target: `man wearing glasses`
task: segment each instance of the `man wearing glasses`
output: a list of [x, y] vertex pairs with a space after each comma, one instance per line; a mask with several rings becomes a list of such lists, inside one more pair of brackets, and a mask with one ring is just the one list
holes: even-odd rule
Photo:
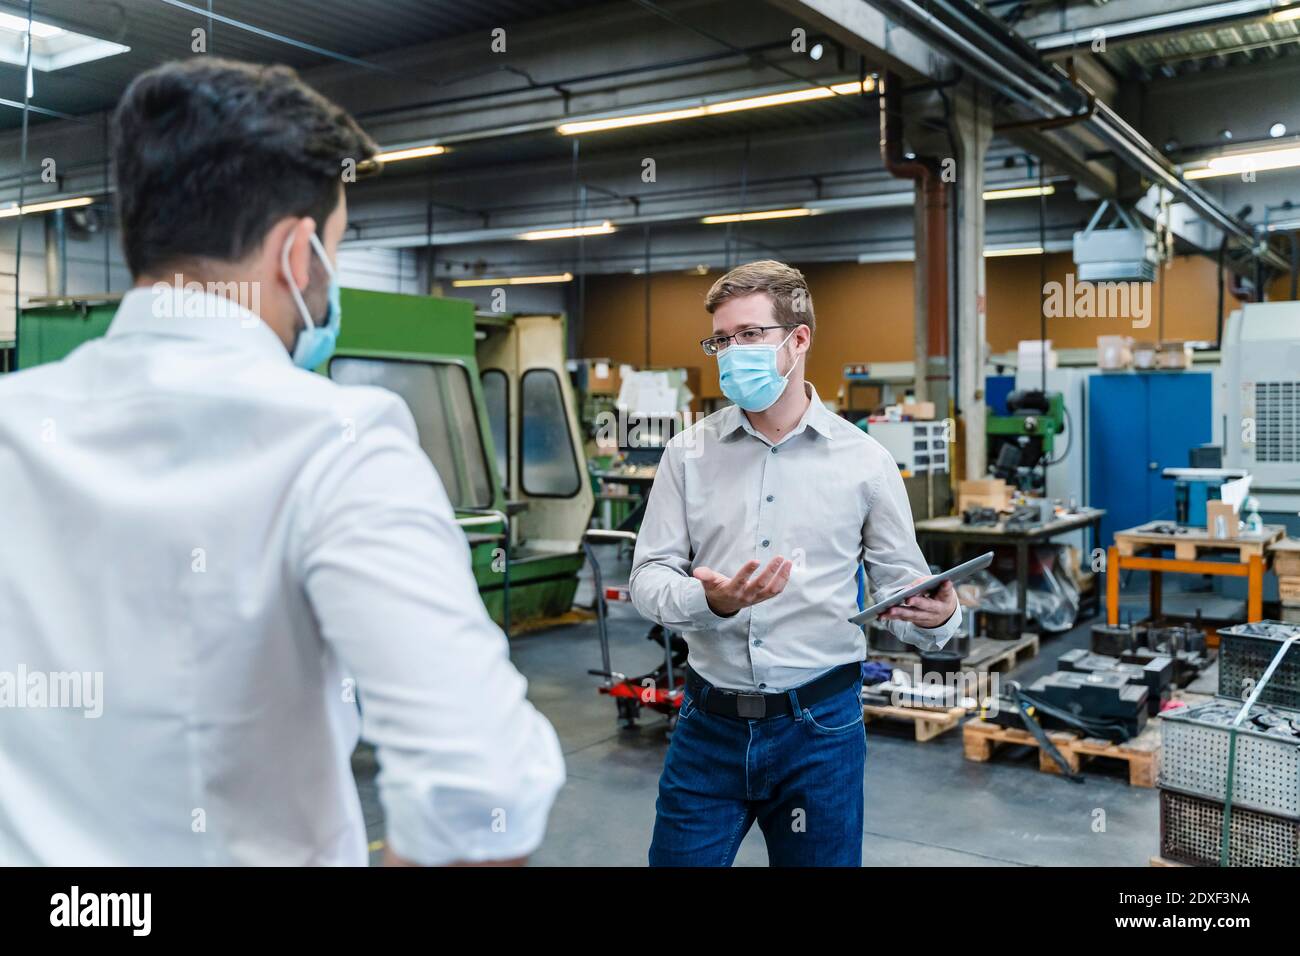
[[[706, 354], [717, 358], [722, 391], [734, 403], [674, 437], [661, 460], [637, 543], [631, 577], [631, 597], [641, 614], [683, 634], [689, 645], [687, 688], [661, 777], [650, 865], [730, 865], [745, 834], [757, 820], [773, 865], [859, 866], [862, 854], [865, 745], [859, 690], [866, 635], [847, 620], [857, 609], [857, 568], [863, 566], [874, 594], [885, 597], [929, 573], [914, 535], [906, 493], [895, 462], [878, 442], [825, 408], [804, 373], [815, 325], [812, 298], [801, 272], [768, 259], [735, 268], [715, 283], [705, 298], [714, 333], [701, 342]], [[941, 647], [961, 624], [955, 592], [946, 582], [936, 594], [916, 597], [881, 616], [895, 636], [925, 649]]]

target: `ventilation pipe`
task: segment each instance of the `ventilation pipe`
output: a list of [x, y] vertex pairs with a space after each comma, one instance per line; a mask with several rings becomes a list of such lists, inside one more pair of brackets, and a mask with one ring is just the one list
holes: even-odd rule
[[940, 163], [933, 157], [904, 158], [902, 112], [902, 86], [896, 74], [888, 73], [883, 79], [880, 96], [880, 148], [884, 168], [893, 177], [913, 180], [920, 200], [915, 221], [915, 279], [916, 297], [914, 341], [915, 393], [917, 401], [929, 400], [929, 358], [947, 355], [948, 311], [948, 191], [941, 175]]
[[55, 209], [46, 213], [44, 217], [46, 290], [48, 296], [65, 296], [67, 291], [66, 262], [67, 262], [65, 209]]

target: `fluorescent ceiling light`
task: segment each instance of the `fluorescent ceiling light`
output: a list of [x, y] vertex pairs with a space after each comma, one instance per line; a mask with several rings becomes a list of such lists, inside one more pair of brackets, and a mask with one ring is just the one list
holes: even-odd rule
[[373, 157], [374, 161], [382, 163], [389, 163], [418, 158], [441, 155], [447, 153], [447, 147], [432, 144], [423, 146], [407, 148], [378, 153]]
[[989, 201], [1044, 196], [1049, 196], [1055, 193], [1054, 185], [1047, 184], [1042, 186], [1030, 186], [987, 190], [983, 192], [983, 200]]
[[828, 86], [814, 87], [729, 101], [723, 101], [680, 109], [620, 116], [560, 124], [555, 130], [562, 135], [574, 135], [702, 117], [824, 99], [839, 95], [849, 95], [874, 90], [874, 80], [870, 78], [863, 81], [855, 81]]
[[1040, 246], [1027, 246], [1025, 247], [995, 248], [986, 248], [983, 253], [985, 258], [1037, 255], [1044, 254], [1044, 249]]
[[719, 224], [752, 221], [791, 218], [813, 215], [813, 210], [805, 207], [780, 209], [752, 212], [712, 215], [703, 217], [700, 222], [704, 224]]
[[1270, 19], [1274, 22], [1283, 22], [1300, 19], [1300, 4], [1279, 10], [1271, 15]]
[[[22, 33], [27, 33], [28, 22], [26, 17], [3, 12], [0, 12], [0, 30]], [[64, 30], [56, 26], [44, 23], [33, 19], [31, 23], [31, 32], [34, 38], [45, 39], [65, 34]]]
[[572, 281], [573, 277], [572, 273], [566, 272], [562, 274], [470, 279], [456, 279], [451, 283], [455, 287], [472, 287], [566, 283]]
[[[48, 72], [130, 51], [129, 46], [81, 34], [33, 19], [31, 23], [31, 65], [33, 69]], [[27, 17], [0, 11], [0, 62], [21, 66], [27, 66], [28, 53], [26, 48], [28, 25]]]
[[528, 241], [569, 238], [574, 238], [583, 236], [602, 235], [613, 233], [615, 229], [610, 221], [606, 220], [598, 225], [556, 228], [529, 231], [518, 234], [517, 238]]
[[1218, 156], [1210, 159], [1207, 166], [1184, 172], [1184, 179], [1192, 180], [1296, 167], [1300, 165], [1300, 147], [1285, 148], [1233, 154]]
[[48, 201], [24, 205], [20, 208], [15, 204], [0, 209], [0, 218], [6, 218], [67, 208], [81, 207], [91, 205], [94, 201], [92, 197], [77, 197], [68, 199]]

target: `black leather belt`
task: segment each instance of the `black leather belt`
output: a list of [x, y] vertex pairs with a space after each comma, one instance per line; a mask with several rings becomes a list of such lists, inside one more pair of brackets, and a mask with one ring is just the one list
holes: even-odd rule
[[754, 693], [714, 687], [687, 665], [686, 685], [694, 700], [696, 707], [709, 713], [741, 719], [754, 719], [793, 714], [791, 693], [797, 698], [799, 707], [806, 708], [856, 685], [861, 680], [861, 665], [856, 662], [837, 667], [815, 680], [792, 691], [777, 693]]

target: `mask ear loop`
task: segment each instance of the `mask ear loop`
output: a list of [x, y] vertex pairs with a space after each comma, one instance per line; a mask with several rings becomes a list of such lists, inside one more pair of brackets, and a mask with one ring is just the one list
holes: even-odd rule
[[[305, 323], [308, 328], [315, 328], [316, 324], [312, 318], [303, 298], [290, 272], [288, 256], [293, 242], [293, 234], [289, 233], [282, 251], [282, 271], [288, 283], [292, 296]], [[317, 235], [313, 232], [309, 236], [309, 240], [312, 247], [321, 260], [331, 280], [335, 278], [335, 271], [326, 254], [324, 248]]]
[[[782, 377], [783, 380], [788, 382], [789, 377], [792, 373], [794, 368], [797, 364], [798, 360], [798, 354], [792, 362], [790, 368]], [[797, 330], [798, 326], [795, 326], [777, 348], [779, 349], [784, 347], [785, 345]]]

